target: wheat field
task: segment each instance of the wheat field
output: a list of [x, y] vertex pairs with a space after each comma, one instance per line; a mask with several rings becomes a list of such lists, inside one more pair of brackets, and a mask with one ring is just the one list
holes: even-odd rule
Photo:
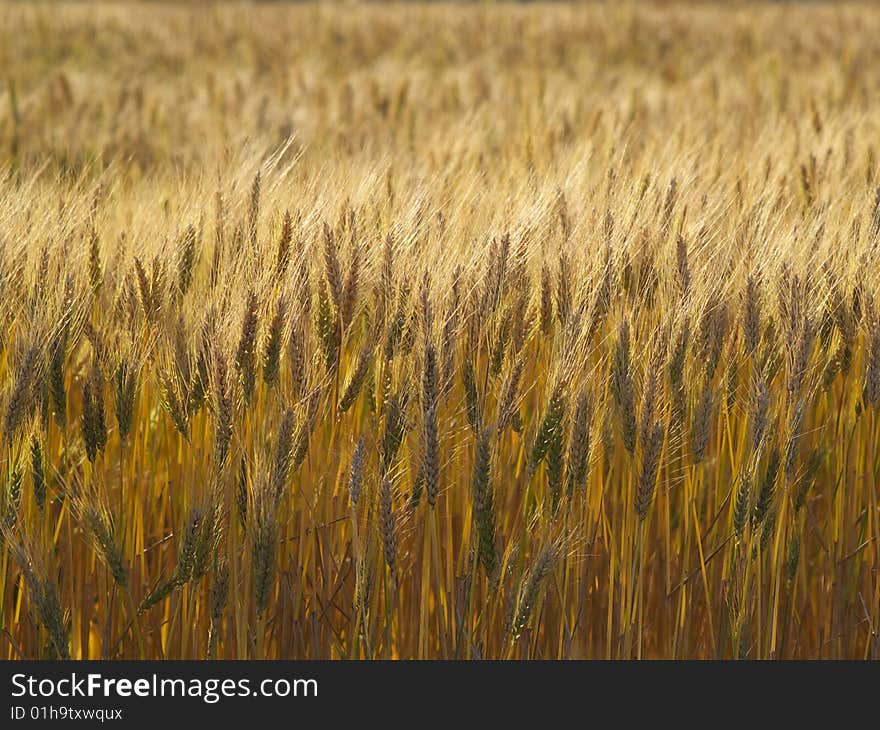
[[880, 658], [880, 445], [880, 312], [876, 303], [880, 246], [880, 11], [869, 4], [658, 3], [431, 5], [139, 4], [0, 4], [0, 516], [0, 658], [501, 658]]

